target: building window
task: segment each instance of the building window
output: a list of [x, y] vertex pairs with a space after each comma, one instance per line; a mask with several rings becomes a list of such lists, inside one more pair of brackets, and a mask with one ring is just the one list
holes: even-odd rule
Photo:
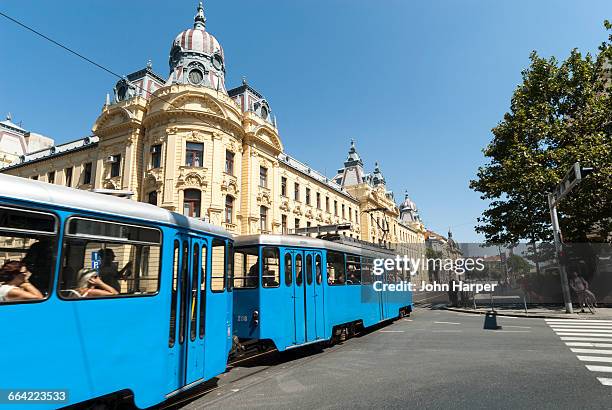
[[355, 222], [358, 223], [359, 221], [358, 216], [358, 212], [359, 211], [355, 210]]
[[72, 185], [73, 167], [70, 167], [65, 169], [65, 184], [67, 187], [71, 187]]
[[183, 214], [187, 216], [199, 218], [200, 217], [201, 199], [201, 191], [194, 189], [186, 189], [184, 192], [184, 207]]
[[203, 163], [203, 147], [204, 149], [203, 143], [186, 142], [186, 154], [185, 165], [193, 167], [201, 167]]
[[148, 198], [147, 202], [150, 204], [155, 205], [157, 206], [158, 204], [157, 191], [152, 191], [148, 194]]
[[316, 205], [317, 209], [321, 209], [321, 195], [318, 191], [316, 194]]
[[325, 198], [325, 202], [326, 212], [328, 212], [329, 214], [330, 210], [330, 206], [329, 197], [327, 197]]
[[260, 231], [263, 232], [267, 231], [267, 213], [268, 209], [264, 206], [261, 206], [260, 209]]
[[345, 205], [343, 204], [341, 205], [342, 215], [342, 219], [345, 219]]
[[305, 195], [306, 193], [305, 198], [306, 204], [309, 205], [311, 204], [311, 192], [310, 188], [307, 187], [306, 190]]
[[352, 223], [352, 211], [351, 207], [348, 207], [348, 213], [349, 219]]
[[296, 182], [294, 185], [294, 199], [295, 201], [299, 201], [300, 199], [300, 187], [298, 183]]
[[91, 184], [92, 180], [92, 163], [90, 162], [85, 164], [84, 163], [83, 176], [83, 183], [86, 184]]
[[334, 200], [334, 215], [337, 216], [338, 216], [338, 204], [337, 200]]
[[151, 168], [160, 168], [161, 166], [161, 147], [162, 149], [161, 143], [157, 145], [151, 146]]
[[300, 227], [300, 219], [298, 218], [296, 218], [294, 222], [294, 229], [298, 230], [297, 229]]
[[307, 221], [306, 226], [308, 228], [312, 227], [311, 226], [311, 222], [309, 221]]
[[287, 220], [287, 215], [282, 215], [281, 218], [281, 224], [282, 234], [286, 234], [288, 233]]
[[51, 184], [54, 184], [55, 182], [55, 171], [52, 171], [47, 174], [47, 182]]
[[226, 173], [230, 175], [234, 175], [234, 158], [235, 154], [233, 152], [229, 151], [226, 150], [225, 167], [225, 173]]
[[267, 168], [260, 166], [260, 171], [259, 186], [265, 188], [267, 188]]
[[38, 175], [35, 175], [30, 178], [33, 180], [38, 180]]
[[122, 155], [118, 154], [111, 157], [111, 171], [110, 176], [111, 178], [120, 176], [121, 158], [121, 156]]
[[285, 177], [281, 177], [281, 196], [287, 196], [287, 178]]
[[233, 223], [233, 207], [234, 201], [233, 197], [227, 195], [225, 201], [225, 222], [231, 224]]

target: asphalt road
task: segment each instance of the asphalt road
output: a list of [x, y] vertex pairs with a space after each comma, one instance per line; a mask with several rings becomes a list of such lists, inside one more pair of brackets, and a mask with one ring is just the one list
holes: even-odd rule
[[[583, 408], [608, 409], [612, 407], [612, 386], [604, 385], [607, 381], [596, 377], [612, 377], [612, 373], [588, 370], [586, 365], [603, 365], [572, 351], [566, 343], [574, 343], [583, 354], [589, 350], [579, 334], [569, 334], [564, 341], [552, 328], [566, 326], [549, 325], [544, 319], [498, 317], [502, 330], [483, 330], [484, 316], [418, 308], [409, 319], [403, 319], [330, 348], [310, 348], [281, 354], [277, 353], [256, 359], [238, 364], [219, 379], [216, 387], [204, 396], [185, 405], [184, 409], [214, 408], [229, 409], [242, 408], [317, 409], [371, 408], [490, 409], [545, 408], [556, 409]], [[600, 347], [593, 347], [603, 361], [612, 357], [612, 338], [605, 353]]]

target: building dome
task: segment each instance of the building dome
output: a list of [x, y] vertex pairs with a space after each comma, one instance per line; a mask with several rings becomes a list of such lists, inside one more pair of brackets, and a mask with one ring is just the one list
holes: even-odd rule
[[406, 192], [404, 201], [400, 204], [399, 208], [400, 212], [400, 219], [405, 223], [417, 222], [421, 222], [421, 220], [416, 204], [409, 198], [407, 190]]
[[405, 211], [403, 210], [410, 211], [416, 211], [417, 209], [416, 205], [409, 197], [407, 193], [406, 193], [404, 201], [401, 203], [400, 207], [400, 211]]
[[226, 93], [224, 80], [225, 70], [225, 62], [223, 49], [218, 41], [213, 35], [206, 31], [206, 19], [201, 1], [194, 19], [194, 27], [178, 33], [172, 44], [169, 61], [170, 69], [169, 83], [181, 83], [212, 88]]

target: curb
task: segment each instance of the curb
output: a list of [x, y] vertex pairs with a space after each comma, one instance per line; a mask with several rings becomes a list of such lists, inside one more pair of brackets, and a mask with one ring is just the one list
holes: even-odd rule
[[[596, 317], [578, 317], [574, 315], [572, 316], [567, 316], [547, 314], [542, 314], [534, 313], [536, 314], [515, 313], [509, 313], [496, 311], [496, 316], [506, 316], [528, 318], [556, 319], [574, 319], [578, 318], [582, 320], [608, 320], [612, 319], [612, 316]], [[467, 313], [477, 315], [484, 315], [488, 312], [470, 310], [466, 309], [447, 307], [443, 307], [440, 309], [451, 311], [463, 313]]]

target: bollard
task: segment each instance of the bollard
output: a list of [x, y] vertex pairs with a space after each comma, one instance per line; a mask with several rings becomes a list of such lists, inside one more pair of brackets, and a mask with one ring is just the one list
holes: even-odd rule
[[485, 316], [484, 329], [487, 330], [498, 330], [502, 329], [502, 327], [497, 325], [496, 314], [496, 312], [492, 310], [493, 311], [488, 311]]

